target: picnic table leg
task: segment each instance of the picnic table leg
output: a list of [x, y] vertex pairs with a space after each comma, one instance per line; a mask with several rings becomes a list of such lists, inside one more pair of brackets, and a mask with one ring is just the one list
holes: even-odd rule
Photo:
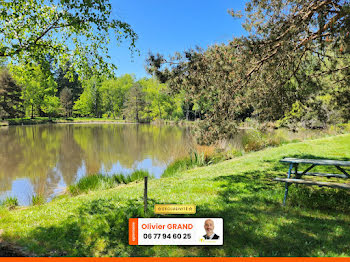
[[[289, 184], [290, 183], [286, 182], [285, 187], [285, 193], [283, 201], [283, 206], [285, 206], [286, 201], [288, 194], [288, 190]], [[293, 168], [293, 163], [291, 163], [289, 167], [288, 176], [288, 180], [291, 176], [291, 172]]]
[[[301, 177], [302, 176], [298, 175], [298, 163], [294, 164], [295, 178], [300, 179]], [[297, 189], [299, 185], [300, 184], [296, 184]]]
[[295, 173], [295, 177], [298, 179], [302, 177], [299, 175], [298, 174], [298, 166], [297, 162], [294, 166]]

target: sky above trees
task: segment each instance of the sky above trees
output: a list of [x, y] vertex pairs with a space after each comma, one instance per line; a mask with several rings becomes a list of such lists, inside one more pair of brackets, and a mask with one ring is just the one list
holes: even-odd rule
[[119, 69], [116, 71], [117, 77], [126, 73], [134, 73], [137, 79], [148, 76], [144, 68], [146, 58], [149, 51], [156, 53], [158, 52], [167, 55], [171, 55], [175, 52], [184, 50], [198, 46], [205, 48], [209, 45], [217, 43], [226, 43], [234, 37], [239, 37], [245, 33], [241, 25], [242, 20], [235, 18], [228, 14], [228, 9], [240, 10], [244, 10], [245, 1], [218, 0], [214, 1], [210, 0], [184, 0], [170, 1], [152, 0], [148, 1], [140, 0], [131, 1], [126, 0], [112, 1], [112, 16], [113, 18], [127, 21], [139, 37], [136, 46], [139, 50], [140, 54], [134, 53], [132, 58], [128, 49], [128, 42], [124, 42], [119, 46], [112, 42], [111, 45], [111, 53], [112, 61]]

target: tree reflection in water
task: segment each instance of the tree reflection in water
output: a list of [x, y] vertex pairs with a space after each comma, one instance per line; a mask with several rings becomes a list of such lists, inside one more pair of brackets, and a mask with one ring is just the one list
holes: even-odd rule
[[[171, 126], [164, 126], [125, 124], [58, 124], [54, 125], [20, 126], [12, 126], [0, 129], [0, 199], [10, 195], [18, 197], [21, 205], [29, 205], [32, 193], [41, 194], [50, 199], [66, 186], [72, 184], [85, 175], [101, 172], [107, 174], [122, 173], [127, 174], [136, 169], [145, 169], [157, 177], [159, 177], [170, 161], [187, 153], [192, 141], [188, 129]], [[25, 184], [20, 181], [27, 181]]]

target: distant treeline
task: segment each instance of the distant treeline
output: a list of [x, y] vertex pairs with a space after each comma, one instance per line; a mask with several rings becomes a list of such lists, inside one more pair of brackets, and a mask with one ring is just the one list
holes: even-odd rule
[[0, 72], [0, 118], [39, 117], [104, 117], [116, 119], [127, 119], [139, 122], [149, 122], [156, 119], [177, 120], [185, 119], [192, 120], [203, 117], [203, 112], [199, 105], [187, 99], [185, 92], [172, 94], [166, 84], [162, 84], [154, 78], [143, 78], [137, 81], [134, 75], [126, 74], [119, 77], [103, 77], [95, 75], [81, 80], [77, 72], [68, 63], [65, 68], [52, 69], [52, 65], [48, 64], [39, 65], [3, 66]]

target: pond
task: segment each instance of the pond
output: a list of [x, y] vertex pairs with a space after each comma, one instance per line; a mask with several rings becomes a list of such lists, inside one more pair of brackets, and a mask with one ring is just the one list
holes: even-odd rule
[[80, 178], [89, 174], [100, 173], [107, 174], [129, 174], [133, 171], [139, 169], [146, 170], [155, 177], [159, 178], [170, 162], [179, 157], [186, 155], [191, 145], [192, 139], [188, 129], [174, 126], [164, 126], [129, 124], [55, 124], [51, 125], [15, 126], [0, 128], [0, 201], [9, 196], [17, 197], [20, 205], [29, 205], [33, 195], [38, 194], [44, 195], [48, 201], [65, 190], [66, 186], [77, 182]]

